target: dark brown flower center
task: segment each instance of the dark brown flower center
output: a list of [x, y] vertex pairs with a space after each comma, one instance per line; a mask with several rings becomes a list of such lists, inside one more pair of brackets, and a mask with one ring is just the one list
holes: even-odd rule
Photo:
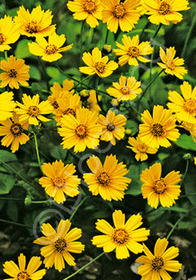
[[159, 12], [157, 12], [161, 15], [166, 15], [170, 13], [170, 5], [164, 1], [163, 1], [160, 6], [159, 8]]
[[29, 34], [37, 33], [39, 30], [39, 28], [36, 21], [31, 21], [31, 23], [30, 21], [26, 27], [26, 32], [31, 33]]
[[184, 106], [185, 110], [190, 113], [196, 113], [196, 100], [191, 98], [189, 98], [189, 99], [185, 101]]
[[38, 116], [40, 112], [39, 113], [39, 108], [36, 106], [30, 106], [28, 110], [28, 114], [33, 117], [37, 117]]
[[19, 136], [23, 133], [23, 129], [21, 125], [16, 123], [15, 123], [11, 125], [10, 129], [11, 133], [15, 136]]
[[2, 45], [5, 41], [6, 40], [4, 35], [1, 33], [0, 34], [0, 45]]
[[167, 187], [163, 178], [162, 178], [159, 180], [155, 181], [154, 187], [154, 191], [158, 194], [162, 194], [166, 191]]
[[61, 253], [63, 253], [65, 249], [67, 246], [65, 239], [61, 238], [58, 239], [58, 240], [54, 242], [55, 251]]
[[50, 44], [46, 46], [45, 52], [48, 56], [49, 55], [56, 53], [58, 50], [58, 49], [54, 44]]
[[163, 135], [164, 134], [164, 130], [162, 125], [158, 123], [155, 124], [154, 123], [151, 129], [152, 134], [155, 136], [159, 136], [159, 137]]
[[105, 172], [103, 172], [97, 176], [97, 179], [98, 183], [104, 186], [108, 186], [110, 182], [110, 178], [108, 174]]
[[10, 69], [7, 73], [10, 78], [16, 78], [17, 76], [17, 71], [14, 69]]
[[53, 179], [52, 177], [52, 182], [54, 186], [55, 187], [59, 188], [59, 189], [65, 186], [65, 180], [62, 178], [58, 177], [54, 177]]
[[93, 1], [89, 0], [88, 2], [88, 0], [84, 2], [83, 7], [84, 11], [85, 11], [90, 14], [92, 14], [95, 10], [95, 3]]
[[115, 125], [111, 124], [110, 122], [107, 126], [107, 130], [109, 131], [113, 131], [115, 129]]
[[139, 144], [137, 147], [138, 151], [142, 153], [145, 153], [147, 151], [147, 147], [146, 144], [142, 143], [143, 144]]
[[85, 125], [81, 124], [80, 125], [76, 127], [75, 132], [78, 137], [83, 139], [84, 138], [87, 136], [87, 127]]
[[122, 94], [124, 95], [128, 95], [130, 92], [130, 88], [126, 86], [123, 86], [121, 89]]
[[56, 102], [58, 101], [54, 101], [52, 104], [52, 107], [53, 105], [54, 109], [58, 109], [59, 107], [58, 103]]
[[30, 280], [30, 276], [26, 273], [28, 272], [23, 271], [19, 272], [19, 274], [17, 276], [17, 280]]
[[102, 62], [96, 62], [94, 66], [96, 70], [100, 73], [103, 73], [105, 69], [105, 64]]
[[153, 270], [158, 272], [164, 265], [164, 261], [163, 261], [162, 257], [155, 257], [152, 261], [152, 268]]
[[123, 18], [125, 16], [126, 12], [125, 8], [124, 7], [123, 3], [121, 3], [119, 4], [114, 7], [113, 13], [114, 17], [119, 18]]
[[74, 109], [70, 108], [66, 109], [63, 113], [63, 115], [67, 115], [70, 114], [74, 116], [75, 118], [76, 116], [76, 114]]
[[118, 244], [123, 244], [127, 242], [129, 238], [129, 234], [123, 229], [115, 229], [112, 237], [113, 241]]
[[140, 54], [140, 52], [139, 48], [138, 48], [134, 46], [130, 47], [129, 47], [128, 51], [128, 55], [133, 58], [137, 58]]

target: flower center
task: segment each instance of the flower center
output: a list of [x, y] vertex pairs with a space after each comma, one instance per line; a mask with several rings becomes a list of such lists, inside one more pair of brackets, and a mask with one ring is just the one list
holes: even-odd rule
[[105, 64], [102, 62], [96, 62], [94, 66], [99, 73], [103, 73], [105, 69]]
[[61, 238], [60, 238], [55, 242], [54, 243], [55, 251], [60, 253], [64, 253], [63, 252], [67, 246], [65, 239]]
[[3, 34], [1, 32], [0, 35], [0, 45], [1, 45], [5, 42], [5, 38]]
[[36, 21], [31, 21], [31, 23], [30, 21], [26, 27], [26, 32], [31, 33], [29, 34], [36, 33], [37, 33], [39, 28], [38, 27], [38, 26]]
[[153, 270], [158, 272], [164, 265], [164, 263], [162, 257], [155, 257], [152, 261], [152, 268]]
[[83, 8], [87, 13], [92, 14], [95, 10], [95, 3], [94, 2], [89, 0], [90, 1], [85, 1], [84, 5], [83, 3]]
[[146, 144], [142, 143], [143, 144], [139, 144], [137, 147], [138, 151], [143, 153], [147, 151], [147, 147]]
[[58, 109], [59, 107], [58, 103], [56, 102], [58, 101], [54, 101], [52, 104], [52, 107], [53, 105], [54, 109]]
[[151, 129], [151, 131], [154, 136], [162, 136], [164, 134], [164, 130], [162, 125], [158, 123], [155, 124], [154, 123]]
[[58, 50], [58, 49], [54, 44], [50, 44], [46, 46], [45, 52], [48, 56], [49, 55], [56, 53]]
[[175, 65], [173, 61], [171, 61], [167, 66], [170, 70], [174, 71], [175, 69]]
[[76, 116], [76, 114], [74, 109], [70, 108], [66, 109], [63, 113], [63, 115], [67, 115], [70, 114], [74, 116], [75, 118]]
[[170, 8], [169, 4], [164, 1], [163, 1], [160, 6], [159, 9], [159, 14], [161, 15], [165, 15], [170, 13]]
[[110, 182], [110, 178], [106, 172], [103, 172], [97, 176], [98, 183], [104, 186], [108, 186]]
[[115, 229], [112, 237], [114, 242], [118, 244], [123, 244], [127, 242], [129, 238], [129, 234], [123, 229]]
[[36, 106], [30, 106], [28, 110], [28, 114], [33, 117], [37, 117], [39, 114], [39, 108]]
[[130, 88], [126, 86], [123, 86], [121, 89], [122, 94], [124, 95], [128, 95], [130, 92]]
[[14, 125], [11, 125], [10, 129], [11, 133], [15, 136], [19, 136], [23, 133], [23, 129], [21, 125], [16, 123], [12, 124]]
[[154, 187], [154, 191], [158, 194], [162, 194], [166, 191], [167, 187], [163, 178], [162, 178], [159, 180], [155, 181]]
[[196, 113], [196, 100], [191, 98], [190, 98], [184, 103], [184, 107], [187, 112], [192, 113]]
[[65, 186], [65, 180], [62, 178], [58, 177], [54, 177], [52, 180], [54, 186], [58, 188], [59, 189]]
[[23, 271], [19, 272], [19, 274], [17, 276], [17, 280], [30, 280], [30, 276], [26, 273], [28, 272]]
[[7, 73], [10, 78], [16, 78], [17, 74], [17, 71], [14, 69], [10, 69]]
[[119, 4], [114, 7], [113, 13], [114, 17], [119, 18], [123, 18], [125, 16], [126, 12], [125, 8], [124, 7], [123, 3]]
[[116, 130], [115, 129], [115, 125], [114, 125], [110, 123], [107, 125], [107, 130], [110, 131]]
[[128, 51], [128, 55], [133, 58], [135, 58], [139, 56], [140, 54], [140, 50], [136, 47], [132, 46], [134, 47], [129, 47]]
[[85, 125], [79, 124], [81, 125], [77, 126], [75, 130], [76, 134], [78, 137], [83, 139], [84, 138], [87, 136], [87, 129]]

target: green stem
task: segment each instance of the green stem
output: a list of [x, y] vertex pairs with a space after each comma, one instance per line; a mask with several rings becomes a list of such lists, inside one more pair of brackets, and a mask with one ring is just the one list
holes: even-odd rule
[[48, 200], [44, 200], [46, 201], [31, 201], [32, 204], [41, 204], [48, 203]]
[[[51, 91], [43, 89], [38, 89], [41, 91], [46, 93], [50, 93], [51, 95]], [[21, 87], [28, 88], [28, 89], [32, 89], [32, 87], [30, 86], [22, 86], [21, 84]]]
[[35, 146], [37, 158], [38, 164], [40, 168], [40, 169], [43, 173], [42, 168], [39, 154], [39, 150], [38, 145], [36, 133], [33, 131], [32, 132], [34, 136]]
[[181, 186], [187, 174], [189, 167], [189, 159], [187, 159], [185, 171], [182, 178], [181, 182]]
[[109, 34], [109, 30], [107, 28], [105, 39], [105, 44], [107, 44]]
[[0, 195], [0, 200], [11, 200], [20, 201], [24, 201], [24, 199], [15, 198], [5, 197], [1, 197]]
[[177, 220], [177, 221], [172, 228], [168, 234], [166, 238], [168, 240], [177, 226], [180, 222], [187, 214], [187, 213], [183, 215]]
[[83, 198], [83, 199], [78, 205], [75, 209], [71, 216], [70, 216], [69, 220], [71, 221], [78, 210], [82, 204], [86, 201], [88, 197], [87, 196]]
[[32, 228], [27, 226], [26, 225], [15, 222], [7, 220], [1, 219], [0, 218], [0, 222], [2, 222], [14, 225], [23, 227], [27, 228], [25, 227]]
[[7, 51], [4, 51], [5, 59], [7, 62], [8, 58]]
[[82, 38], [83, 32], [85, 21], [83, 20], [81, 25], [80, 40], [80, 65], [82, 62], [83, 48], [83, 36]]
[[154, 34], [152, 39], [155, 39], [159, 32], [162, 25], [161, 23], [160, 23], [157, 29]]
[[181, 55], [182, 59], [184, 56], [187, 48], [188, 42], [189, 40], [194, 26], [196, 22], [196, 16], [194, 16], [192, 23], [187, 34], [184, 45]]
[[85, 265], [75, 272], [69, 276], [64, 279], [65, 280], [67, 280], [78, 274], [78, 273], [90, 265], [106, 253], [104, 252], [103, 252], [91, 261]]
[[50, 87], [48, 81], [48, 76], [46, 70], [46, 64], [45, 66], [43, 61], [42, 61], [40, 57], [38, 57], [38, 60], [41, 67], [42, 69], [44, 82], [45, 80], [47, 87], [48, 92], [50, 89]]

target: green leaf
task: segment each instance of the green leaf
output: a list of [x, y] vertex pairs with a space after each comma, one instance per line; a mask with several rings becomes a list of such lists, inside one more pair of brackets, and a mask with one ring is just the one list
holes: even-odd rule
[[62, 161], [65, 157], [68, 151], [69, 150], [63, 149], [61, 145], [57, 146], [55, 146], [51, 149], [50, 153], [55, 159], [59, 160], [61, 159]]
[[126, 128], [131, 129], [132, 133], [131, 131], [131, 135], [135, 135], [138, 131], [138, 125], [135, 121], [131, 120], [127, 120], [126, 124]]
[[[186, 193], [187, 197], [192, 204], [195, 205], [196, 205], [196, 187], [194, 181], [195, 183], [195, 174], [193, 173], [188, 175], [187, 175], [184, 181], [185, 195]], [[190, 195], [194, 193], [195, 193], [195, 195]]]
[[12, 175], [2, 174], [0, 176], [0, 194], [8, 194], [14, 186], [16, 181], [16, 180]]
[[188, 150], [196, 151], [196, 144], [193, 140], [192, 137], [185, 134], [182, 134], [175, 143], [176, 146], [177, 144], [177, 146], [182, 148]]
[[30, 78], [40, 81], [38, 80], [41, 80], [41, 76], [40, 72], [37, 67], [30, 65], [30, 71], [29, 69]]
[[28, 44], [29, 40], [25, 39], [24, 39], [20, 41], [19, 41], [16, 48], [15, 52], [15, 56], [18, 58], [26, 58], [32, 55], [31, 54], [29, 51], [28, 46]]
[[16, 222], [18, 219], [18, 207], [16, 202], [14, 201], [8, 201], [8, 203], [6, 209], [7, 215], [11, 220]]
[[10, 152], [4, 150], [0, 150], [0, 161], [6, 162], [10, 162], [17, 161], [17, 159], [16, 155]]
[[60, 75], [60, 73], [58, 69], [54, 67], [47, 67], [46, 70], [47, 74], [52, 78], [58, 78]]

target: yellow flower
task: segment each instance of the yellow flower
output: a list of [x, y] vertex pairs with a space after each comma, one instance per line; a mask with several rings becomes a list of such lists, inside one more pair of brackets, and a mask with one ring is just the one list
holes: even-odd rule
[[120, 56], [119, 61], [119, 65], [122, 66], [126, 64], [137, 66], [138, 64], [138, 60], [145, 63], [151, 61], [146, 56], [150, 54], [152, 54], [154, 48], [152, 47], [151, 46], [149, 41], [139, 43], [139, 37], [138, 35], [134, 36], [131, 40], [131, 36], [123, 35], [122, 41], [123, 45], [119, 44], [121, 43], [116, 42], [116, 44], [119, 49], [113, 49], [113, 52], [118, 56]]
[[19, 266], [17, 265], [12, 261], [6, 261], [3, 266], [3, 271], [7, 274], [13, 278], [8, 278], [11, 280], [29, 280], [27, 279], [35, 280], [39, 280], [43, 278], [43, 277], [46, 273], [46, 269], [42, 269], [37, 271], [37, 269], [41, 266], [42, 262], [40, 257], [34, 256], [31, 258], [26, 269], [26, 257], [21, 253], [18, 258], [18, 262]]
[[23, 131], [28, 129], [28, 123], [24, 122], [20, 122], [18, 116], [15, 114], [13, 114], [12, 118], [0, 122], [0, 136], [4, 136], [1, 141], [1, 143], [2, 145], [7, 147], [11, 145], [11, 150], [13, 153], [19, 149], [19, 144], [22, 145], [26, 143], [29, 139], [29, 137]]
[[95, 149], [98, 146], [99, 142], [100, 130], [100, 126], [97, 125], [97, 112], [92, 112], [89, 110], [85, 108], [81, 108], [81, 109], [76, 110], [76, 117], [70, 114], [68, 115], [64, 115], [61, 119], [60, 128], [58, 128], [58, 132], [63, 138], [63, 142], [60, 144], [62, 144], [64, 149], [69, 149], [73, 147], [74, 147], [74, 152], [80, 152], [84, 151], [87, 147], [91, 149]]
[[178, 261], [174, 260], [173, 259], [177, 257], [179, 254], [179, 250], [178, 248], [173, 246], [169, 248], [166, 250], [168, 243], [167, 239], [165, 238], [161, 239], [159, 237], [155, 244], [154, 251], [154, 255], [152, 254], [148, 248], [144, 245], [144, 251], [145, 255], [141, 256], [135, 260], [139, 263], [143, 264], [138, 267], [138, 273], [142, 276], [141, 280], [151, 279], [162, 280], [160, 279], [166, 280], [170, 280], [173, 278], [166, 271], [177, 272], [181, 269], [182, 265]]
[[101, 133], [101, 137], [100, 139], [104, 141], [109, 141], [113, 144], [111, 145], [116, 145], [116, 139], [119, 140], [123, 138], [125, 134], [125, 130], [124, 126], [126, 123], [126, 118], [124, 115], [120, 114], [116, 115], [114, 111], [113, 113], [110, 109], [107, 113], [106, 117], [102, 115], [99, 115], [98, 123], [101, 125], [102, 129]]
[[143, 0], [143, 7], [146, 11], [146, 13], [150, 15], [148, 19], [152, 23], [157, 25], [161, 23], [165, 25], [169, 25], [170, 23], [171, 22], [175, 24], [183, 20], [183, 16], [178, 12], [190, 9], [190, 7], [188, 7], [189, 3], [187, 0], [155, 0]]
[[125, 214], [123, 214], [121, 210], [115, 210], [112, 215], [114, 226], [113, 228], [107, 221], [103, 219], [99, 219], [96, 223], [96, 229], [105, 234], [103, 235], [98, 235], [93, 237], [92, 243], [98, 247], [103, 247], [104, 252], [110, 252], [114, 250], [116, 251], [116, 259], [124, 259], [130, 256], [129, 250], [135, 254], [141, 253], [143, 250], [143, 246], [139, 242], [147, 240], [151, 230], [147, 230], [144, 228], [139, 228], [142, 224], [142, 217], [140, 214], [132, 215], [125, 224]]
[[140, 4], [140, 0], [125, 0], [125, 2], [120, 2], [120, 0], [104, 0], [106, 1], [102, 1], [103, 7], [102, 17], [103, 23], [107, 23], [107, 28], [112, 32], [116, 33], [118, 29], [118, 26], [124, 32], [128, 32], [132, 30], [135, 26], [140, 18], [140, 14], [138, 8]]
[[42, 115], [49, 114], [52, 112], [52, 107], [49, 102], [50, 101], [44, 101], [40, 102], [40, 99], [39, 94], [34, 95], [31, 99], [31, 97], [26, 95], [27, 94], [23, 94], [22, 100], [23, 102], [23, 104], [17, 102], [17, 105], [20, 107], [16, 109], [15, 110], [18, 115], [19, 115], [19, 119], [21, 122], [25, 121], [29, 123], [29, 125], [39, 125], [39, 120], [45, 122], [51, 121], [48, 119]]
[[63, 34], [59, 36], [54, 32], [49, 35], [48, 42], [47, 42], [45, 38], [41, 36], [37, 36], [36, 38], [36, 42], [28, 43], [29, 50], [31, 54], [38, 56], [41, 56], [41, 59], [45, 61], [52, 62], [60, 59], [62, 56], [61, 52], [67, 51], [67, 50], [71, 49], [73, 44], [69, 45], [65, 47], [62, 47], [66, 40], [66, 39], [64, 34]]
[[196, 166], [196, 157], [194, 157], [194, 163]]
[[173, 205], [180, 194], [181, 190], [180, 189], [180, 185], [176, 185], [181, 181], [181, 175], [179, 171], [173, 171], [169, 173], [163, 178], [161, 176], [162, 171], [162, 167], [160, 163], [156, 163], [149, 168], [150, 169], [145, 169], [140, 176], [140, 180], [144, 183], [142, 186], [142, 194], [144, 199], [148, 198], [148, 204], [152, 207], [157, 208], [160, 200], [161, 205], [164, 207], [170, 207]]
[[82, 233], [81, 229], [77, 228], [76, 227], [69, 231], [71, 226], [71, 222], [67, 219], [68, 220], [61, 220], [58, 226], [57, 231], [48, 223], [42, 223], [42, 232], [45, 236], [38, 238], [33, 242], [40, 245], [45, 245], [45, 247], [41, 248], [41, 255], [45, 257], [44, 262], [46, 268], [49, 268], [53, 266], [53, 264], [58, 271], [62, 271], [65, 267], [65, 260], [68, 265], [72, 266], [76, 265], [75, 260], [69, 252], [74, 253], [81, 253], [84, 249], [84, 245], [80, 242], [75, 242], [75, 240], [79, 239]]
[[156, 153], [158, 149], [157, 148], [153, 148], [149, 146], [148, 146], [142, 141], [141, 140], [139, 136], [135, 139], [134, 137], [129, 137], [128, 142], [131, 146], [127, 146], [128, 149], [129, 147], [132, 151], [136, 153], [135, 157], [137, 161], [142, 160], [140, 161], [144, 161], [149, 158], [147, 154], [154, 154]]
[[169, 91], [168, 95], [169, 93], [168, 99], [172, 102], [167, 103], [168, 108], [174, 113], [175, 113], [175, 116], [178, 121], [182, 121], [190, 123], [196, 123], [196, 117], [195, 119], [196, 113], [196, 87], [195, 87], [192, 92], [192, 88], [191, 86], [188, 82], [184, 82], [180, 87], [181, 92], [182, 96], [175, 91]]
[[74, 12], [73, 17], [77, 20], [86, 20], [87, 24], [92, 28], [95, 28], [99, 23], [97, 19], [101, 19], [102, 17], [102, 6], [100, 0], [76, 0], [72, 1], [68, 1], [68, 2], [67, 6], [70, 11]]
[[45, 12], [42, 10], [40, 5], [33, 9], [31, 13], [22, 6], [19, 9], [19, 11], [17, 11], [17, 15], [14, 19], [15, 23], [19, 30], [20, 34], [25, 35], [29, 37], [36, 37], [37, 35], [41, 35], [45, 37], [50, 35], [51, 32], [55, 31], [55, 25], [51, 25], [53, 16], [51, 11], [49, 9]]
[[165, 73], [172, 75], [174, 75], [180, 79], [183, 79], [183, 77], [188, 71], [183, 67], [184, 63], [184, 59], [178, 57], [174, 58], [176, 53], [175, 47], [171, 47], [166, 49], [166, 53], [160, 46], [160, 57], [163, 63], [157, 63], [161, 68], [165, 69]]
[[196, 142], [196, 123], [181, 122], [183, 123], [182, 124], [178, 126], [181, 127], [188, 131], [192, 137], [193, 141]]
[[[96, 91], [94, 90], [87, 90], [85, 89], [80, 92], [80, 94], [81, 98], [86, 100], [83, 101], [83, 106], [93, 112], [95, 112], [99, 113], [99, 112], [101, 109], [98, 104], [97, 102]], [[101, 97], [99, 95], [98, 98], [100, 102]]]
[[8, 85], [9, 85], [9, 87], [13, 89], [14, 88], [19, 89], [19, 83], [23, 86], [27, 86], [29, 85], [27, 81], [30, 77], [29, 74], [29, 70], [30, 66], [26, 65], [24, 60], [22, 59], [16, 59], [12, 54], [8, 59], [8, 61], [4, 60], [1, 61], [0, 68], [1, 69], [4, 71], [6, 71], [6, 73], [4, 73], [0, 74], [0, 79], [1, 81], [0, 88], [2, 88]]
[[151, 116], [148, 110], [145, 110], [141, 115], [141, 120], [142, 120], [144, 124], [140, 124], [139, 127], [139, 132], [141, 141], [150, 146], [153, 148], [159, 148], [159, 146], [167, 147], [171, 146], [171, 143], [167, 140], [175, 141], [179, 138], [180, 134], [177, 128], [176, 130], [175, 119], [170, 110], [164, 109], [163, 106], [158, 105], [153, 107], [153, 116]]
[[141, 82], [136, 80], [135, 77], [129, 77], [121, 76], [119, 79], [119, 83], [115, 82], [112, 83], [113, 87], [111, 87], [106, 90], [107, 92], [107, 93], [116, 98], [118, 102], [122, 101], [133, 100], [137, 97], [137, 95], [141, 93], [142, 91], [141, 86], [140, 88]]
[[12, 93], [14, 92], [7, 92], [7, 91], [0, 94], [0, 121], [3, 121], [11, 117], [16, 106], [16, 104], [13, 99], [14, 94]]
[[77, 175], [73, 175], [76, 171], [75, 166], [72, 164], [67, 164], [65, 167], [64, 164], [60, 159], [60, 161], [56, 161], [51, 164], [49, 163], [44, 163], [42, 166], [43, 173], [47, 176], [39, 179], [39, 182], [45, 190], [48, 195], [54, 198], [54, 200], [58, 203], [62, 203], [67, 200], [66, 199], [65, 195], [67, 195], [71, 197], [77, 196], [79, 192], [78, 190], [78, 186], [80, 182], [80, 180]]
[[118, 68], [118, 64], [116, 62], [112, 61], [107, 62], [109, 60], [108, 56], [104, 56], [103, 58], [101, 52], [97, 47], [92, 50], [92, 55], [88, 52], [83, 53], [82, 59], [87, 66], [81, 67], [79, 67], [80, 72], [81, 72], [88, 75], [92, 75], [97, 74], [98, 76], [103, 78], [111, 75], [115, 69], [116, 70]]
[[20, 35], [20, 34], [17, 29], [11, 17], [5, 15], [3, 19], [2, 17], [0, 20], [0, 52], [6, 51], [11, 49], [11, 47], [9, 45], [14, 43], [19, 39]]
[[87, 161], [87, 164], [92, 173], [85, 173], [83, 176], [85, 181], [88, 185], [89, 190], [91, 191], [93, 195], [99, 195], [105, 200], [122, 200], [124, 197], [124, 190], [126, 190], [128, 185], [132, 180], [123, 176], [130, 172], [126, 169], [126, 165], [122, 163], [118, 163], [115, 155], [109, 155], [111, 156], [106, 156], [105, 161], [103, 167], [101, 162], [98, 157], [94, 156], [90, 157]]

